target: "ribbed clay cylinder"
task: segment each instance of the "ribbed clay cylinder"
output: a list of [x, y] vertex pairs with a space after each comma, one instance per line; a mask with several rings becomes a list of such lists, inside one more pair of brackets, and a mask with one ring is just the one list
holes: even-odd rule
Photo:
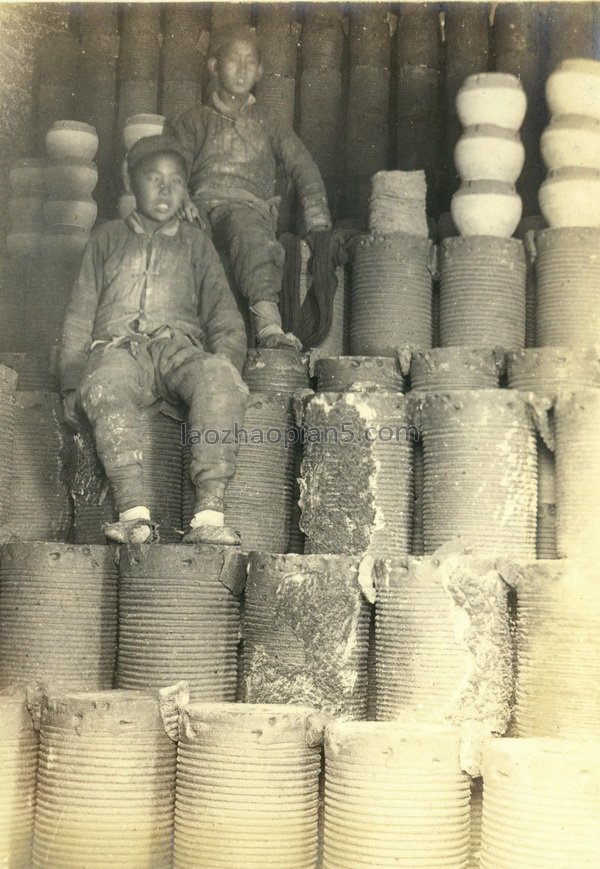
[[191, 701], [234, 701], [237, 681], [237, 651], [240, 629], [239, 598], [245, 583], [245, 561], [235, 547], [165, 545], [148, 547], [129, 545], [121, 548], [119, 563], [119, 642], [116, 687], [141, 690], [164, 687], [182, 680], [188, 681]]
[[225, 865], [243, 869], [315, 869], [317, 854], [318, 783], [322, 735], [308, 707], [278, 705], [228, 704], [194, 704], [183, 710], [178, 750], [174, 861], [174, 869], [217, 869]]
[[117, 615], [117, 572], [109, 547], [75, 546], [59, 543], [15, 542], [4, 546], [0, 571], [0, 689], [14, 683], [40, 683], [57, 690], [102, 690], [112, 687], [116, 651]]
[[41, 720], [38, 788], [32, 866], [36, 869], [79, 869], [90, 864], [121, 869], [168, 869], [171, 865], [172, 834], [176, 768], [176, 743], [165, 732], [160, 701], [153, 696], [131, 691], [104, 691], [66, 695], [49, 701]]
[[14, 433], [15, 423], [15, 398], [18, 376], [16, 371], [0, 363], [0, 525], [5, 524], [9, 518]]
[[517, 558], [535, 557], [537, 496], [537, 464], [535, 432], [530, 405], [522, 394], [507, 390], [483, 389], [436, 393], [412, 393], [413, 421], [419, 429], [424, 451], [424, 553], [432, 554], [441, 545], [456, 537], [484, 552], [495, 555], [499, 552]]
[[410, 365], [411, 389], [422, 392], [438, 392], [448, 390], [494, 388], [499, 387], [499, 377], [503, 359], [502, 354], [490, 349], [477, 349], [462, 347], [446, 347], [413, 352]]
[[315, 373], [317, 380], [317, 392], [326, 392], [359, 391], [373, 389], [382, 389], [402, 393], [404, 390], [403, 375], [397, 360], [391, 357], [353, 356], [320, 358], [315, 365]]
[[30, 352], [18, 352], [0, 353], [0, 364], [12, 369], [18, 374], [18, 388], [19, 392], [37, 391], [58, 392], [59, 388], [56, 370], [56, 353], [54, 348], [50, 354]]
[[65, 476], [68, 446], [68, 432], [63, 420], [61, 400], [59, 394], [43, 392], [17, 392], [15, 407], [15, 420], [11, 482], [11, 503], [9, 523], [14, 534], [25, 540], [52, 540], [67, 541], [71, 526], [71, 513]]
[[513, 238], [500, 238], [489, 236], [445, 238], [440, 249], [440, 346], [491, 347], [519, 348], [525, 345], [526, 262], [522, 242]]
[[596, 866], [600, 864], [600, 840], [598, 836], [598, 818], [600, 811], [600, 753], [597, 742], [580, 743], [559, 739], [490, 739], [483, 757], [483, 775], [485, 784], [483, 809], [481, 869], [497, 869], [505, 866], [514, 869], [539, 869], [547, 867]]
[[[290, 394], [252, 393], [248, 402], [242, 429], [238, 433], [238, 449], [236, 470], [226, 489], [226, 523], [241, 532], [243, 551], [254, 549], [276, 552], [287, 552], [290, 529], [295, 462], [294, 445], [299, 441], [294, 428]], [[184, 456], [184, 524], [193, 516], [194, 496], [189, 480], [189, 451]]]
[[565, 396], [559, 396], [554, 409], [556, 478], [557, 527], [556, 529], [558, 557], [589, 555], [597, 550], [600, 539], [600, 455], [597, 448], [597, 440], [600, 429], [600, 389], [587, 389]]
[[6, 869], [28, 869], [31, 865], [31, 850], [33, 833], [38, 755], [38, 735], [25, 702], [24, 692], [0, 692], [0, 810], [0, 858]]
[[395, 392], [377, 391], [370, 392], [319, 393], [304, 400], [304, 447], [300, 486], [301, 526], [306, 535], [305, 552], [355, 554], [367, 552], [380, 555], [406, 553], [410, 550], [412, 515], [412, 450], [413, 430], [409, 424], [405, 397]]
[[354, 253], [352, 268], [351, 351], [353, 355], [394, 356], [398, 347], [406, 344], [424, 348], [432, 347], [432, 249], [430, 240], [421, 237], [399, 233], [388, 237], [371, 235], [361, 237]]
[[274, 555], [250, 553], [244, 610], [244, 677], [245, 699], [249, 702], [308, 703], [330, 714], [364, 719], [367, 709], [367, 668], [370, 608], [366, 595], [373, 599], [370, 571], [364, 577], [359, 557], [343, 555]]
[[600, 349], [594, 348], [565, 347], [542, 347], [510, 352], [506, 356], [508, 384], [511, 388], [534, 392], [553, 401], [561, 390], [570, 392], [591, 387], [600, 387]]
[[482, 814], [483, 810], [483, 782], [481, 777], [471, 779], [470, 821], [470, 856], [468, 865], [469, 869], [479, 869], [480, 865], [481, 839]]
[[596, 688], [600, 672], [600, 589], [593, 569], [567, 559], [548, 562], [540, 561], [517, 567], [516, 575], [517, 599], [517, 654], [518, 658], [515, 717], [516, 733], [519, 737], [546, 736], [577, 739], [596, 739], [600, 725], [600, 697]]
[[469, 779], [459, 768], [459, 732], [452, 727], [420, 725], [416, 728], [397, 722], [337, 722], [327, 727], [325, 739], [325, 792], [324, 869], [352, 869], [369, 866], [384, 869], [401, 866], [429, 869], [466, 869], [469, 850]]
[[510, 716], [512, 691], [511, 646], [508, 620], [507, 587], [491, 561], [456, 552], [421, 558], [391, 559], [377, 562], [375, 576], [377, 598], [376, 605], [377, 718], [382, 721], [398, 718], [460, 724], [477, 721], [484, 733], [504, 733]]
[[284, 393], [291, 394], [298, 390], [306, 389], [310, 387], [309, 365], [307, 356], [297, 357], [283, 350], [259, 348], [261, 349], [249, 349], [243, 371], [243, 378], [251, 392], [276, 393]]
[[543, 230], [536, 234], [535, 242], [537, 254], [535, 263], [537, 284], [537, 307], [536, 340], [538, 346], [590, 347], [600, 343], [600, 315], [597, 311], [597, 288], [600, 283], [600, 259], [597, 254], [600, 244], [600, 228], [572, 228], [568, 227]]

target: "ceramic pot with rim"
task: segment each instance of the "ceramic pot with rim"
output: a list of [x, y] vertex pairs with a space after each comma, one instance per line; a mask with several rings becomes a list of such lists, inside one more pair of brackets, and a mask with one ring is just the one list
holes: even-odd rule
[[456, 144], [454, 155], [455, 164], [462, 181], [493, 180], [514, 184], [522, 171], [525, 158], [525, 150], [518, 133], [506, 128], [485, 124], [466, 128]]
[[600, 227], [600, 172], [593, 169], [566, 167], [550, 172], [541, 186], [539, 192], [539, 200], [542, 213], [550, 227]]
[[468, 127], [485, 124], [503, 127], [515, 131], [519, 130], [525, 116], [527, 101], [525, 92], [518, 78], [512, 74], [495, 72], [486, 72], [468, 76], [459, 90], [456, 99], [457, 114], [464, 127]]
[[47, 154], [50, 159], [57, 159], [74, 157], [84, 160], [93, 160], [98, 148], [98, 136], [95, 128], [87, 123], [69, 120], [58, 120], [51, 126], [46, 135], [45, 141]]
[[545, 91], [547, 104], [552, 115], [584, 115], [600, 121], [600, 61], [584, 58], [567, 58], [560, 63], [547, 79]]
[[451, 213], [455, 224], [462, 236], [483, 235], [501, 237], [511, 237], [520, 221], [522, 210], [522, 202], [513, 185], [503, 182], [487, 181], [465, 182], [454, 195], [451, 204]]
[[561, 115], [552, 118], [550, 123], [543, 132], [540, 141], [541, 153], [548, 170], [556, 170], [564, 167], [589, 168], [600, 171], [600, 120], [582, 115]]

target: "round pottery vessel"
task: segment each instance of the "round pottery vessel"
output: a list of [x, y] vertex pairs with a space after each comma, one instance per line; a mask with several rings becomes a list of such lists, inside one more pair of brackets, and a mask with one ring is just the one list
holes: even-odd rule
[[551, 172], [539, 189], [539, 201], [542, 212], [550, 227], [600, 227], [600, 172], [595, 170], [568, 167]]
[[123, 142], [126, 150], [129, 151], [134, 144], [140, 139], [149, 136], [162, 134], [166, 118], [164, 116], [153, 114], [142, 114], [134, 115], [127, 119], [123, 132]]
[[540, 142], [542, 157], [549, 170], [556, 170], [564, 167], [591, 168], [600, 171], [600, 121], [593, 118], [581, 115], [561, 115], [553, 118], [542, 134]]
[[49, 198], [54, 199], [71, 198], [75, 199], [91, 195], [97, 183], [98, 175], [96, 164], [91, 161], [72, 158], [49, 161], [45, 171], [46, 187]]
[[489, 181], [466, 182], [454, 195], [451, 204], [451, 211], [454, 222], [462, 236], [483, 235], [501, 237], [510, 237], [518, 225], [522, 211], [522, 202], [512, 185], [501, 182]]
[[41, 237], [41, 253], [45, 260], [69, 264], [76, 263], [80, 258], [89, 238], [89, 232], [83, 229], [75, 227], [58, 229], [54, 228], [44, 233]]
[[456, 144], [454, 155], [455, 164], [460, 176], [463, 181], [494, 180], [514, 184], [522, 171], [525, 158], [525, 150], [518, 134], [505, 128], [491, 125], [480, 125], [466, 128]]
[[41, 250], [41, 246], [42, 232], [11, 232], [7, 234], [6, 239], [8, 253], [13, 256], [37, 256]]
[[546, 84], [546, 100], [552, 115], [567, 115], [571, 114], [584, 115], [600, 120], [600, 62], [585, 58], [569, 58], [562, 61], [547, 79]]
[[45, 191], [45, 168], [47, 160], [38, 158], [26, 158], [16, 162], [10, 170], [9, 178], [12, 192], [14, 196], [23, 195], [42, 195]]
[[97, 203], [89, 197], [72, 200], [47, 200], [44, 206], [44, 217], [48, 227], [75, 227], [89, 231], [94, 224], [97, 214]]
[[96, 130], [93, 126], [80, 122], [68, 120], [59, 120], [54, 123], [47, 132], [45, 141], [47, 153], [50, 159], [57, 159], [73, 157], [89, 161], [93, 160], [98, 148], [98, 138]]
[[517, 131], [521, 125], [525, 116], [527, 101], [524, 89], [516, 76], [506, 73], [479, 73], [466, 78], [456, 97], [457, 114], [464, 127], [486, 124], [498, 126]]
[[124, 193], [119, 198], [117, 208], [118, 214], [121, 219], [125, 219], [136, 209], [136, 199], [134, 194]]

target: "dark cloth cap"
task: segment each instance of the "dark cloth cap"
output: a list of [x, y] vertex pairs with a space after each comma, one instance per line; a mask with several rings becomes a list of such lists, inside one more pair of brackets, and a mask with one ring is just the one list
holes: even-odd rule
[[260, 46], [256, 29], [250, 25], [238, 24], [229, 24], [217, 28], [211, 33], [209, 45], [208, 57], [219, 57], [220, 53], [232, 42], [237, 40], [247, 42], [253, 45], [260, 58]]
[[127, 155], [127, 165], [129, 171], [133, 170], [140, 161], [151, 155], [166, 153], [173, 153], [180, 157], [187, 174], [188, 168], [185, 154], [177, 140], [172, 136], [165, 134], [141, 137], [131, 148]]

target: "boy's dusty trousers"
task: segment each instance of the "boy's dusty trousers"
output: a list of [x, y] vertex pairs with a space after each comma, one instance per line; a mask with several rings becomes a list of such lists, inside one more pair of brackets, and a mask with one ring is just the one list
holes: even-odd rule
[[[243, 423], [248, 391], [236, 369], [225, 357], [207, 353], [185, 334], [169, 329], [160, 331], [160, 337], [123, 339], [95, 347], [91, 352], [79, 389], [81, 404], [93, 428], [97, 452], [112, 487], [117, 509], [121, 512], [144, 503], [142, 453], [136, 433], [140, 407], [149, 406], [159, 398], [175, 403], [182, 401], [188, 408], [188, 428], [200, 432], [209, 429], [232, 431]], [[215, 444], [198, 443], [191, 445], [191, 477], [196, 489], [196, 512], [202, 509], [223, 510], [223, 500], [226, 484], [235, 471], [236, 444], [226, 438]]]

